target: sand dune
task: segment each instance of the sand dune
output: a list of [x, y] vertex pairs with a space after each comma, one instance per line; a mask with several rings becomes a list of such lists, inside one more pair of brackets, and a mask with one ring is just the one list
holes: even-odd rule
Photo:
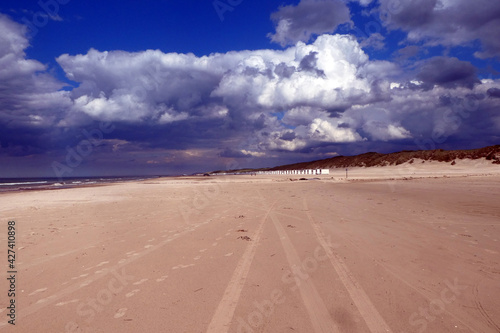
[[[88, 188], [1, 194], [0, 214], [2, 220], [1, 245], [6, 241], [6, 221], [14, 219], [17, 226], [17, 314], [15, 331], [24, 332], [421, 332], [500, 332], [500, 207], [498, 203], [500, 176], [488, 166], [471, 168], [469, 164], [456, 165], [454, 177], [437, 165], [423, 167], [414, 161], [415, 169], [402, 166], [350, 170], [350, 180], [342, 179], [341, 171], [309, 181], [290, 181], [290, 177], [246, 176], [172, 178]], [[14, 331], [2, 310], [0, 331]], [[7, 280], [3, 279], [0, 285], [3, 295], [8, 290]], [[422, 179], [398, 180], [409, 176]], [[2, 296], [2, 309], [7, 305]], [[0, 250], [6, 255], [6, 245]]]
[[404, 163], [423, 162], [439, 162], [453, 164], [463, 160], [480, 160], [489, 164], [500, 164], [500, 145], [495, 145], [476, 149], [464, 150], [445, 150], [441, 149], [410, 151], [403, 151], [386, 154], [371, 152], [353, 156], [337, 156], [321, 160], [293, 164], [274, 167], [270, 170], [318, 169], [325, 168], [367, 167], [396, 166]]

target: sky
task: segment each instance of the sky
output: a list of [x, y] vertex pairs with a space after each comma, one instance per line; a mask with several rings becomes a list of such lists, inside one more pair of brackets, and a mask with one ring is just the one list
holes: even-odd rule
[[384, 153], [406, 150], [437, 149], [472, 149], [500, 143], [500, 2], [488, 0], [298, 0], [293, 1], [255, 0], [105, 0], [3, 0], [0, 4], [0, 177], [60, 177], [123, 175], [172, 175], [250, 167], [257, 168], [374, 151]]

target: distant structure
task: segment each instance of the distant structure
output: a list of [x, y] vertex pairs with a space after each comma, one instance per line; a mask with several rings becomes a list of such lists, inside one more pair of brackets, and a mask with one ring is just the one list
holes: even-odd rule
[[239, 171], [231, 172], [217, 172], [212, 175], [330, 175], [329, 169], [298, 169], [296, 170], [278, 170], [256, 171], [247, 171], [237, 172]]
[[329, 169], [300, 169], [296, 170], [284, 170], [262, 171], [258, 171], [257, 174], [267, 174], [288, 175], [326, 175], [330, 174]]

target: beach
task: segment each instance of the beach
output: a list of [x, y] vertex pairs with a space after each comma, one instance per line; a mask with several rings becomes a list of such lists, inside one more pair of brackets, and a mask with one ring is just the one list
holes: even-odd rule
[[[450, 173], [431, 166], [425, 172], [413, 167], [352, 169], [346, 180], [344, 169], [303, 180], [298, 177], [262, 175], [163, 178], [93, 187], [5, 193], [0, 194], [1, 239], [4, 276], [8, 278], [7, 245], [7, 221], [15, 221], [15, 297], [6, 297], [11, 284], [7, 278], [1, 278], [0, 332], [383, 332], [500, 332], [500, 176], [496, 168], [475, 169], [463, 163], [461, 172]], [[15, 326], [9, 323], [9, 301], [15, 298]]]

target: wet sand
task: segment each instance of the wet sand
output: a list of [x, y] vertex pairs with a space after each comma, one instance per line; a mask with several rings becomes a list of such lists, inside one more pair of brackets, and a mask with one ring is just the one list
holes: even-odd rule
[[3, 274], [7, 275], [7, 221], [16, 220], [16, 326], [7, 324], [8, 282], [4, 277], [0, 285], [0, 331], [35, 332], [391, 332], [500, 332], [500, 175], [465, 176], [468, 172], [449, 177], [391, 180], [392, 176], [370, 176], [359, 171], [357, 180], [346, 180], [340, 175], [321, 176], [319, 180], [298, 181], [298, 177], [244, 176], [171, 178], [87, 188], [0, 194], [1, 244]]

